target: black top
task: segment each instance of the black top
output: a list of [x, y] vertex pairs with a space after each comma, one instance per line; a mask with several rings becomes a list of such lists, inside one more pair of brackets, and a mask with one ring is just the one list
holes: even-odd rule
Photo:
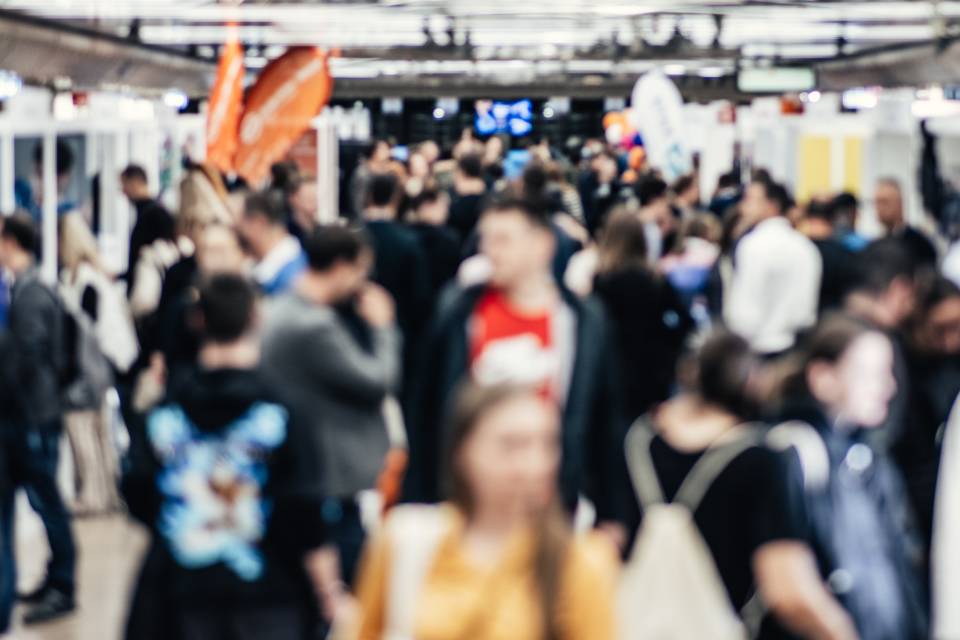
[[650, 410], [653, 405], [668, 399], [675, 377], [676, 363], [684, 343], [694, 324], [688, 311], [671, 285], [645, 269], [636, 268], [597, 276], [595, 283], [595, 294], [606, 306], [611, 322], [614, 343], [620, 367], [622, 396], [627, 419], [631, 421]]
[[460, 243], [457, 234], [450, 228], [427, 224], [415, 224], [410, 227], [417, 237], [426, 259], [429, 271], [432, 297], [433, 301], [445, 285], [455, 277], [460, 263]]
[[466, 242], [477, 226], [486, 194], [458, 195], [454, 191], [450, 207], [448, 225], [458, 233], [462, 242]]
[[321, 497], [311, 492], [314, 463], [306, 457], [314, 448], [307, 446], [303, 425], [252, 370], [200, 370], [169, 391], [168, 399], [148, 416], [146, 433], [134, 436], [130, 460], [132, 467], [122, 485], [131, 514], [149, 527], [155, 536], [138, 591], [155, 590], [145, 610], [156, 612], [158, 599], [175, 610], [187, 606], [238, 608], [310, 602], [310, 592], [302, 564], [302, 554], [325, 543]]
[[133, 291], [133, 274], [142, 249], [160, 239], [173, 240], [175, 236], [175, 224], [172, 215], [154, 199], [146, 198], [133, 201], [137, 218], [131, 233], [128, 268], [129, 273], [128, 286], [129, 291]]
[[846, 296], [856, 281], [856, 273], [857, 267], [856, 254], [847, 248], [840, 240], [833, 238], [828, 238], [814, 241], [822, 259], [823, 267], [820, 292], [819, 307], [820, 312], [842, 308]]
[[[713, 557], [733, 605], [739, 611], [748, 602], [755, 589], [752, 568], [753, 555], [762, 545], [779, 540], [801, 540], [802, 529], [796, 518], [797, 511], [788, 507], [793, 501], [790, 485], [791, 471], [784, 457], [765, 448], [751, 447], [742, 453], [722, 471], [708, 490], [694, 514], [696, 524]], [[651, 455], [663, 493], [667, 501], [672, 500], [684, 480], [705, 452], [690, 453], [677, 451], [658, 436], [651, 442]], [[627, 530], [636, 532], [642, 518], [641, 507], [632, 491], [634, 497]]]
[[365, 226], [372, 240], [375, 257], [373, 280], [389, 292], [397, 305], [397, 319], [407, 341], [413, 341], [421, 333], [428, 318], [429, 311], [430, 285], [426, 257], [416, 234], [400, 223], [389, 221], [371, 221]]
[[936, 269], [938, 261], [937, 251], [932, 241], [922, 232], [912, 227], [906, 227], [901, 231], [894, 235], [901, 243], [910, 256], [915, 271], [919, 269]]

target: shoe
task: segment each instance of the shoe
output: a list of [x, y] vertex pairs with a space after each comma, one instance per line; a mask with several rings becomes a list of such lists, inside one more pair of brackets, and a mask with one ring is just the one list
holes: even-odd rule
[[17, 599], [21, 602], [28, 604], [36, 604], [42, 601], [46, 595], [49, 588], [48, 584], [44, 582], [33, 591], [23, 594], [17, 594]]
[[23, 621], [25, 625], [39, 624], [55, 620], [71, 613], [76, 609], [74, 598], [61, 591], [54, 589], [48, 589], [46, 594], [41, 601], [33, 606], [24, 614]]

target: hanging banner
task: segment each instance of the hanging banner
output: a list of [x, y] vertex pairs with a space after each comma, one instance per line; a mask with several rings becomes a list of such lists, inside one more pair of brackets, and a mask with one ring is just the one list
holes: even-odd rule
[[239, 147], [235, 161], [236, 172], [255, 188], [268, 176], [271, 164], [283, 158], [309, 127], [312, 120], [329, 101], [332, 91], [332, 79], [329, 72], [326, 52], [313, 47], [298, 47], [289, 50], [266, 67], [249, 93], [239, 129]]
[[632, 94], [632, 108], [630, 112], [635, 127], [641, 134], [648, 159], [651, 166], [660, 170], [667, 181], [671, 182], [692, 171], [692, 160], [689, 148], [686, 143], [683, 116], [683, 99], [673, 81], [658, 69], [645, 74], [637, 81]]
[[243, 99], [243, 80], [245, 72], [243, 52], [234, 26], [230, 31], [230, 36], [224, 48], [220, 60], [216, 80], [209, 100], [207, 124], [207, 161], [224, 173], [233, 172], [234, 158], [238, 144], [237, 138]]

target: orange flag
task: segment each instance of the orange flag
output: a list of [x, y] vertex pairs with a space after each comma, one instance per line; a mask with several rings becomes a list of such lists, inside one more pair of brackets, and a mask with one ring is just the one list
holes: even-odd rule
[[239, 147], [235, 160], [236, 171], [252, 186], [258, 186], [268, 175], [271, 164], [283, 158], [292, 146], [309, 127], [311, 121], [329, 101], [332, 91], [332, 79], [329, 72], [326, 52], [313, 47], [297, 47], [289, 50], [266, 67], [249, 93], [244, 114], [239, 127]]
[[207, 128], [207, 161], [224, 173], [234, 171], [234, 158], [238, 144], [237, 138], [243, 99], [243, 81], [245, 70], [243, 53], [237, 36], [236, 29], [232, 28], [220, 60], [215, 84], [212, 91], [209, 102]]

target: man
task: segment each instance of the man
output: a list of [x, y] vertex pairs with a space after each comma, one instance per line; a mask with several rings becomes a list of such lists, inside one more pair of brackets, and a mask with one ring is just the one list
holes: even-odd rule
[[305, 269], [307, 261], [300, 243], [288, 231], [282, 195], [275, 191], [265, 191], [248, 196], [245, 203], [245, 209], [239, 225], [239, 229], [255, 260], [254, 277], [264, 293], [269, 296], [280, 294], [290, 289], [295, 281]]
[[426, 258], [417, 237], [410, 229], [398, 222], [399, 184], [395, 176], [391, 174], [372, 176], [364, 215], [365, 228], [370, 237], [375, 260], [372, 280], [387, 290], [396, 302], [398, 323], [403, 334], [405, 371], [409, 371], [419, 346], [419, 341], [429, 319], [430, 279]]
[[884, 228], [886, 236], [896, 238], [905, 248], [909, 254], [914, 265], [914, 269], [935, 270], [937, 265], [938, 257], [936, 248], [926, 235], [906, 223], [902, 192], [899, 182], [892, 178], [882, 178], [877, 183], [874, 196], [874, 202], [878, 220]]
[[457, 234], [447, 226], [449, 214], [450, 200], [447, 194], [438, 190], [434, 187], [428, 186], [412, 199], [410, 206], [410, 228], [417, 237], [426, 259], [430, 276], [431, 301], [435, 301], [444, 287], [455, 277], [461, 258], [459, 240]]
[[153, 532], [125, 634], [131, 640], [203, 638], [304, 638], [319, 599], [329, 617], [340, 595], [334, 550], [327, 545], [326, 529], [321, 517], [323, 500], [314, 477], [318, 466], [312, 458], [311, 438], [302, 419], [264, 380], [258, 369], [260, 354], [255, 287], [238, 275], [220, 274], [201, 285], [196, 307], [203, 327], [197, 370], [170, 388], [167, 399], [149, 415], [143, 438], [136, 441], [123, 489], [132, 514]]
[[831, 202], [811, 201], [806, 208], [806, 214], [802, 224], [804, 235], [811, 239], [820, 253], [823, 267], [818, 307], [820, 313], [841, 308], [847, 293], [855, 280], [856, 262], [856, 254], [838, 234], [838, 230], [834, 216], [837, 211]]
[[588, 165], [588, 170], [581, 175], [577, 187], [580, 194], [586, 223], [591, 235], [595, 236], [603, 224], [609, 212], [619, 202], [622, 185], [620, 183], [620, 171], [617, 159], [611, 152], [604, 150], [591, 158]]
[[834, 226], [835, 235], [848, 250], [855, 252], [863, 251], [870, 242], [857, 232], [860, 204], [856, 196], [848, 192], [843, 192], [834, 197], [829, 206], [832, 211], [831, 216]]
[[[14, 193], [17, 208], [28, 212], [35, 222], [39, 223], [42, 217], [43, 199], [43, 187], [42, 183], [43, 169], [43, 143], [35, 145], [33, 157], [34, 163], [34, 171], [32, 176], [28, 179], [17, 178], [14, 185]], [[56, 150], [55, 164], [57, 195], [58, 199], [57, 210], [59, 216], [77, 208], [78, 204], [66, 197], [66, 192], [70, 185], [75, 164], [74, 154], [69, 144], [62, 140], [58, 139], [55, 146]]]
[[349, 184], [350, 199], [352, 207], [353, 220], [359, 219], [366, 205], [371, 179], [377, 175], [383, 175], [389, 171], [391, 160], [391, 147], [389, 143], [383, 140], [375, 140], [366, 148], [362, 162], [354, 171]]
[[702, 208], [700, 187], [697, 173], [692, 173], [680, 177], [673, 185], [671, 190], [674, 195], [673, 206], [677, 211], [680, 220], [685, 221], [692, 219], [704, 213]]
[[662, 256], [670, 251], [675, 243], [678, 224], [670, 206], [667, 183], [655, 175], [647, 175], [640, 178], [635, 186], [635, 194], [640, 206], [639, 216], [645, 225], [648, 250], [648, 259], [655, 264]]
[[[300, 414], [309, 417], [312, 446], [319, 461], [323, 491], [330, 498], [323, 511], [332, 539], [338, 546], [344, 576], [349, 582], [353, 576], [364, 538], [357, 500], [358, 493], [373, 489], [389, 446], [382, 408], [386, 396], [397, 391], [400, 380], [400, 335], [395, 325], [393, 304], [385, 290], [366, 281], [374, 258], [368, 242], [360, 232], [342, 227], [320, 227], [305, 242], [309, 265], [291, 292], [276, 298], [268, 309], [263, 335], [264, 371]], [[366, 323], [370, 334], [370, 350], [360, 347], [335, 307], [354, 302], [358, 316]]]
[[602, 522], [617, 517], [617, 467], [612, 454], [621, 448], [623, 432], [620, 424], [604, 312], [592, 302], [584, 302], [559, 287], [550, 270], [557, 240], [547, 215], [520, 201], [506, 201], [488, 206], [480, 221], [481, 251], [491, 264], [490, 282], [454, 292], [442, 302], [424, 350], [413, 402], [408, 408], [411, 458], [406, 487], [407, 499], [433, 501], [441, 499], [440, 478], [446, 462], [441, 455], [446, 442], [445, 411], [458, 385], [468, 377], [483, 383], [511, 381], [536, 385], [562, 407], [564, 419], [560, 490], [564, 505], [572, 512], [581, 493], [594, 501]]
[[138, 165], [130, 165], [123, 170], [120, 176], [122, 190], [136, 210], [136, 221], [131, 232], [128, 262], [128, 291], [133, 291], [135, 268], [142, 249], [151, 245], [158, 240], [174, 241], [175, 237], [175, 223], [173, 217], [161, 204], [150, 196], [146, 171]]
[[484, 179], [483, 157], [478, 154], [466, 154], [458, 160], [454, 180], [448, 224], [458, 233], [461, 245], [466, 244], [475, 230], [483, 202], [487, 193], [487, 185]]
[[[16, 215], [6, 219], [0, 234], [0, 264], [14, 277], [9, 320], [9, 327], [18, 374], [17, 390], [23, 410], [23, 423], [18, 426], [13, 446], [18, 464], [17, 483], [25, 489], [31, 505], [43, 521], [51, 551], [46, 578], [37, 590], [21, 599], [33, 605], [23, 618], [26, 624], [46, 622], [74, 611], [75, 571], [76, 553], [70, 523], [56, 480], [62, 421], [60, 382], [66, 359], [62, 309], [55, 292], [42, 282], [35, 260], [37, 233], [32, 220], [28, 216]], [[0, 507], [0, 521], [14, 517], [11, 499]], [[13, 566], [14, 557], [3, 557], [0, 562]], [[3, 528], [13, 537], [12, 521]]]
[[291, 234], [302, 242], [308, 237], [318, 225], [318, 207], [317, 184], [316, 179], [310, 176], [299, 176], [288, 185], [285, 192], [290, 218], [288, 225]]
[[733, 277], [727, 294], [729, 298], [724, 310], [727, 326], [750, 342], [752, 349], [771, 358], [794, 347], [797, 333], [814, 325], [816, 321], [822, 272], [822, 260], [814, 244], [793, 228], [785, 216], [791, 203], [785, 187], [767, 180], [750, 183], [741, 205], [743, 224], [753, 229], [740, 240], [735, 252]]

